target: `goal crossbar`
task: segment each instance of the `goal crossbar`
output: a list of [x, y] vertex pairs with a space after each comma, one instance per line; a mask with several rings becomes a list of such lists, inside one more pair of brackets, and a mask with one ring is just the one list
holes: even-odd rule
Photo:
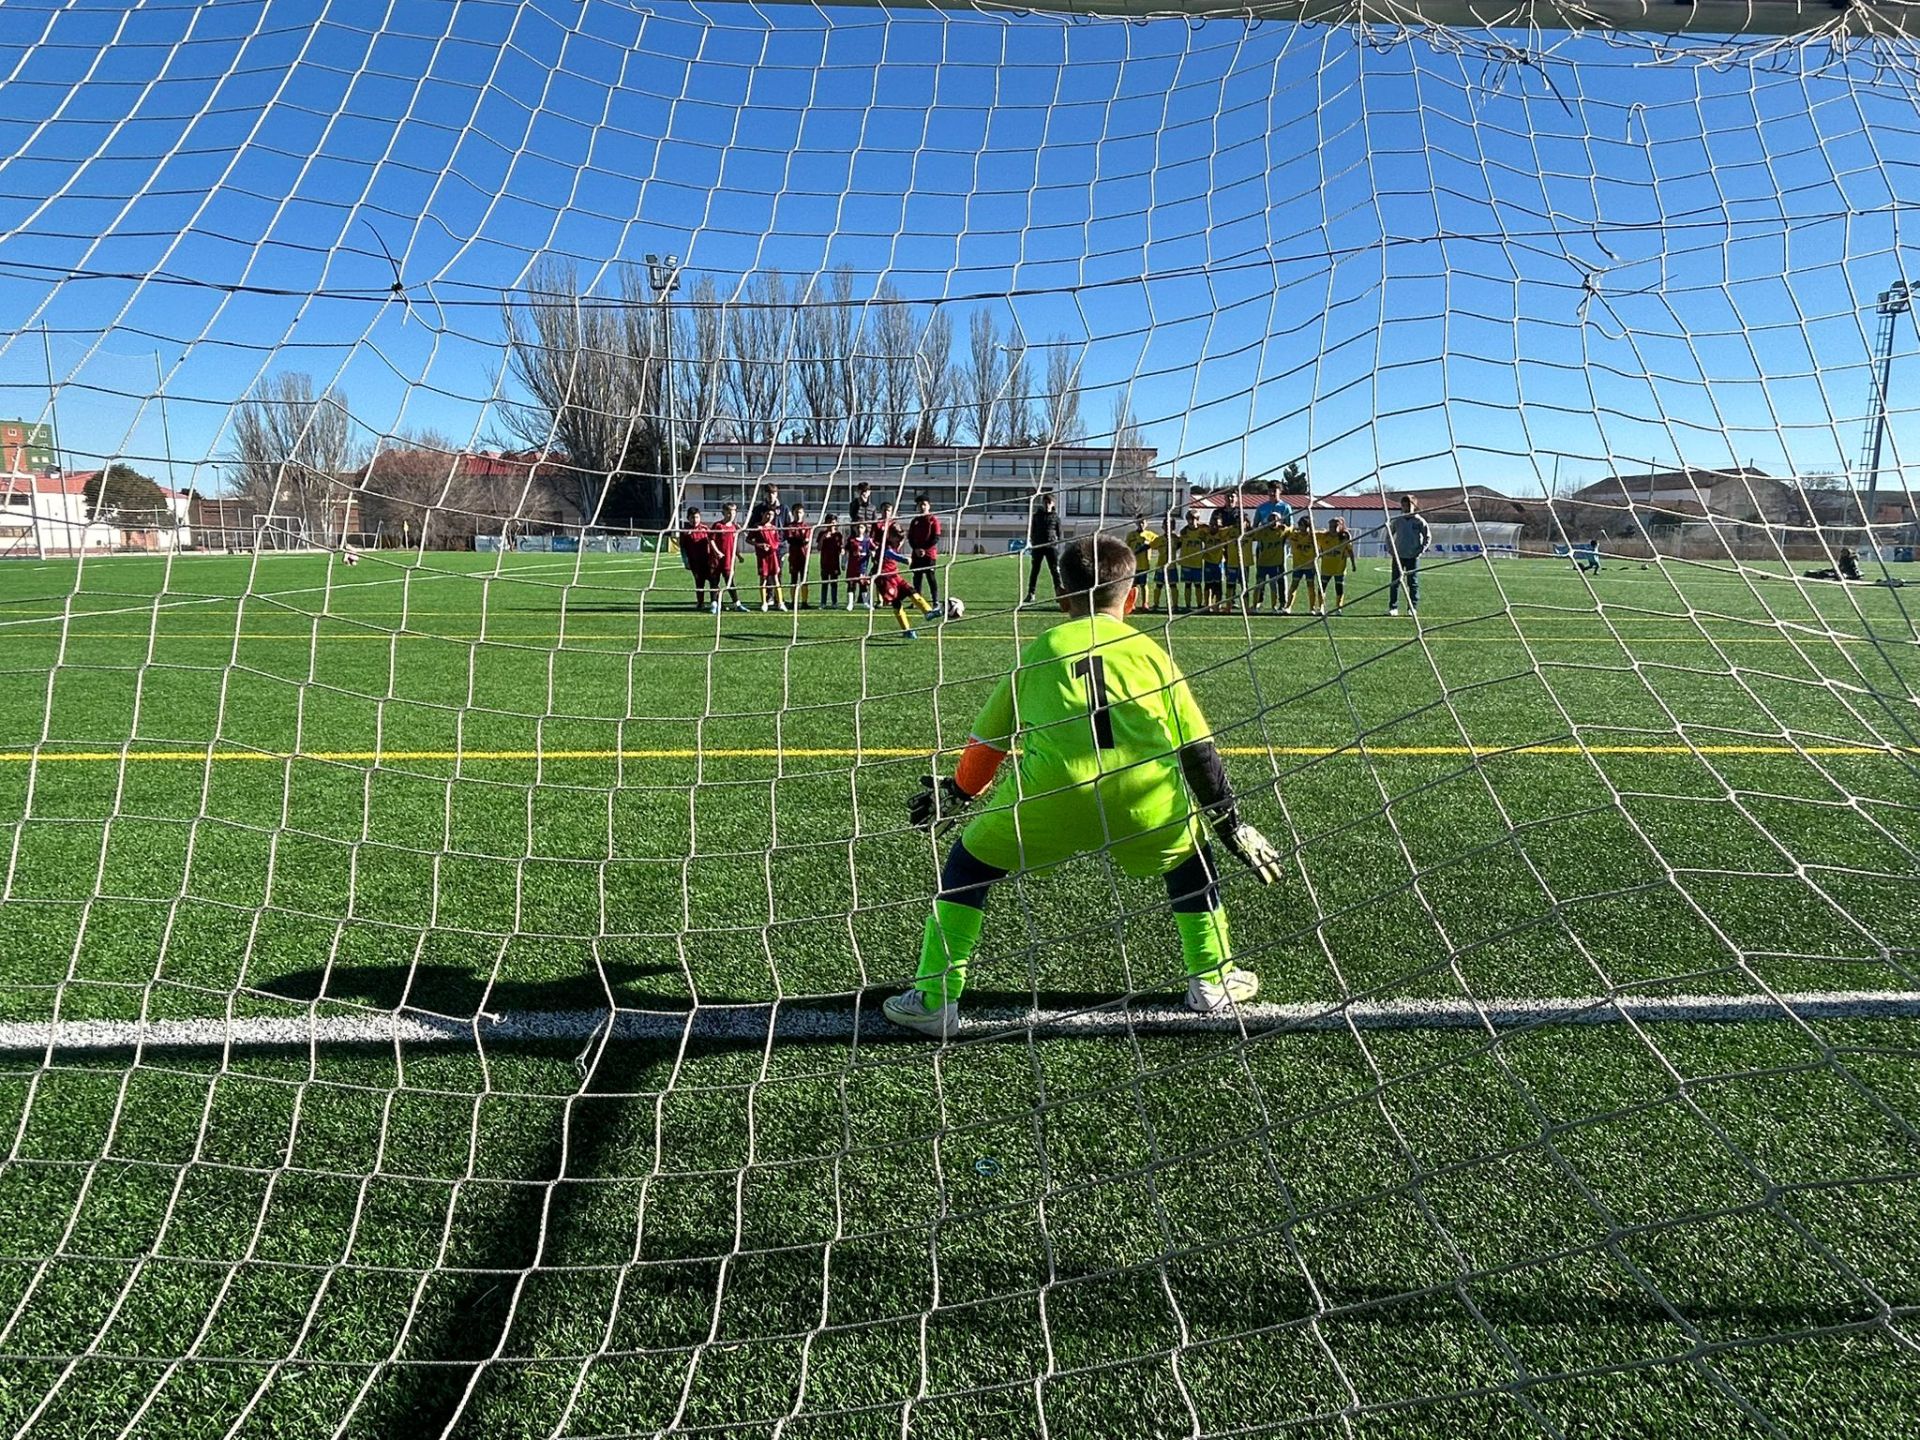
[[[1041, 12], [1114, 18], [1170, 18], [1279, 20], [1320, 24], [1412, 28], [1435, 25], [1462, 29], [1589, 30], [1720, 36], [1793, 36], [1831, 31], [1856, 36], [1920, 36], [1920, 5], [1908, 0], [1691, 0], [1417, 0], [1245, 0], [1035, 0], [1015, 5], [979, 0], [963, 5], [924, 0], [932, 8]], [[852, 0], [852, 4], [901, 8], [897, 0]]]

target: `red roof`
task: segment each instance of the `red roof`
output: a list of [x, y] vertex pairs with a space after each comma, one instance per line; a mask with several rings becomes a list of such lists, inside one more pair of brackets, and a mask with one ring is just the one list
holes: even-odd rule
[[[13, 494], [26, 493], [84, 495], [87, 484], [101, 473], [97, 470], [53, 474], [11, 475], [0, 473], [0, 493]], [[188, 498], [189, 492], [172, 490], [160, 485], [161, 493], [173, 499]]]
[[62, 474], [0, 475], [0, 489], [13, 494], [30, 492], [46, 494], [83, 494], [87, 481], [98, 475], [97, 470]]
[[1377, 514], [1387, 514], [1390, 502], [1377, 494], [1340, 494], [1312, 499], [1314, 509], [1328, 509], [1346, 512], [1371, 512]]

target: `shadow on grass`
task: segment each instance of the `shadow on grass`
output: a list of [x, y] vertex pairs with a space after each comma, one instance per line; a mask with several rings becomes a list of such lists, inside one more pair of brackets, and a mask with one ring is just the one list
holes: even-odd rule
[[601, 965], [597, 971], [533, 981], [508, 978], [492, 979], [465, 967], [436, 963], [349, 967], [315, 967], [278, 976], [253, 987], [255, 993], [306, 1003], [324, 999], [388, 1010], [407, 1008], [451, 1016], [524, 1011], [571, 1011], [605, 1009], [610, 994], [616, 1006], [651, 1007], [664, 1003], [657, 989], [643, 988], [643, 983], [670, 976], [679, 981], [683, 974], [677, 966], [612, 962]]

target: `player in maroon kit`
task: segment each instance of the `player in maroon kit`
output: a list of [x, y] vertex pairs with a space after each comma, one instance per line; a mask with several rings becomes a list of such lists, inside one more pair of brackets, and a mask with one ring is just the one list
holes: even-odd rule
[[713, 608], [717, 612], [722, 603], [721, 588], [725, 587], [727, 598], [735, 610], [745, 611], [747, 607], [741, 601], [735, 580], [739, 534], [737, 519], [738, 508], [735, 503], [730, 502], [723, 504], [722, 517], [711, 527], [718, 557], [714, 578]]
[[813, 540], [813, 528], [809, 522], [803, 505], [795, 504], [791, 509], [788, 521], [782, 532], [786, 547], [788, 580], [792, 591], [794, 609], [809, 608], [808, 568]]
[[[906, 610], [911, 605], [923, 616], [933, 609], [928, 600], [920, 594], [900, 571], [901, 564], [909, 560], [909, 556], [896, 546], [875, 551], [879, 558], [874, 583], [875, 604], [891, 605], [905, 639], [917, 639], [917, 632], [907, 619]], [[887, 523], [892, 507], [883, 506], [881, 523]], [[882, 525], [875, 524], [876, 533]]]
[[[895, 517], [894, 505], [890, 502], [883, 502], [880, 507], [878, 517], [869, 528], [868, 569], [876, 578], [875, 584], [889, 553], [894, 551], [905, 552], [905, 536]], [[870, 596], [869, 604], [892, 602]]]
[[828, 513], [825, 517], [818, 537], [821, 583], [821, 607], [830, 609], [838, 606], [841, 573], [846, 547], [846, 536], [841, 532], [836, 514]]
[[718, 613], [718, 585], [716, 574], [719, 554], [711, 529], [705, 524], [700, 509], [690, 507], [684, 525], [679, 532], [678, 541], [683, 563], [693, 577], [696, 609], [708, 609], [708, 587], [713, 586], [712, 609]]
[[870, 523], [863, 524], [855, 522], [850, 510], [847, 549], [847, 565], [848, 589], [846, 609], [850, 611], [862, 605], [870, 606], [872, 602], [871, 584], [874, 562]]
[[749, 535], [754, 549], [762, 599], [761, 611], [787, 610], [780, 584], [780, 555], [781, 531], [769, 507], [763, 505], [756, 508], [749, 525]]
[[913, 583], [917, 590], [935, 604], [939, 603], [939, 589], [936, 568], [943, 529], [941, 519], [933, 513], [931, 497], [923, 493], [916, 498], [916, 514], [910, 519], [906, 531]]

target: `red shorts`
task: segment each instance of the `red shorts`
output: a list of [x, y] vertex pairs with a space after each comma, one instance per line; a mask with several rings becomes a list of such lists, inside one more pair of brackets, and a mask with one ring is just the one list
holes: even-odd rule
[[855, 551], [849, 555], [847, 563], [847, 575], [851, 578], [861, 578], [865, 572], [865, 558]]
[[883, 604], [896, 606], [903, 603], [914, 591], [914, 587], [903, 577], [897, 574], [878, 575], [875, 584], [875, 590], [878, 601]]
[[779, 576], [779, 563], [777, 555], [771, 555], [762, 554], [756, 556], [758, 577], [763, 580], [777, 580]]

